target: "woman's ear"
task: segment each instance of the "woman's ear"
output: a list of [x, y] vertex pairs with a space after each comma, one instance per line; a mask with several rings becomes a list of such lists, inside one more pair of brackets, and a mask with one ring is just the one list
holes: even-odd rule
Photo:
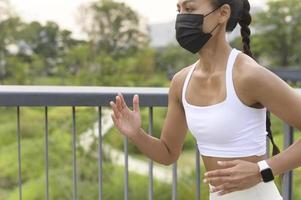
[[220, 24], [227, 22], [231, 15], [231, 6], [230, 8], [229, 4], [223, 4], [225, 5], [221, 6], [219, 10], [220, 10], [220, 16], [218, 21], [220, 22], [218, 23], [222, 23]]

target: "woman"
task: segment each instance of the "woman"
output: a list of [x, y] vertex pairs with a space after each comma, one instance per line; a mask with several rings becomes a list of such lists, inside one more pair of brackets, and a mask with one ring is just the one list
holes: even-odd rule
[[[239, 160], [254, 164], [258, 173], [254, 176], [249, 176], [250, 182], [258, 184], [247, 189], [219, 196], [227, 192], [220, 187], [227, 183], [219, 178], [208, 181], [211, 189], [210, 200], [240, 200], [269, 199], [278, 200], [282, 198], [271, 176], [272, 174], [264, 162], [264, 156], [266, 152], [266, 113], [267, 109], [288, 123], [300, 128], [301, 109], [296, 109], [301, 102], [301, 98], [284, 82], [271, 72], [258, 64], [253, 60], [249, 46], [250, 41], [249, 37], [250, 31], [248, 27], [251, 22], [251, 17], [249, 13], [250, 7], [248, 0], [179, 0], [178, 5], [179, 12], [176, 22], [176, 38], [181, 46], [192, 53], [198, 53], [199, 57], [198, 61], [192, 65], [184, 68], [175, 74], [171, 82], [169, 93], [167, 114], [161, 134], [160, 139], [148, 135], [141, 127], [141, 119], [139, 109], [139, 99], [136, 94], [133, 99], [133, 111], [128, 108], [121, 93], [116, 96], [116, 102], [111, 101], [110, 104], [113, 110], [112, 117], [115, 125], [123, 135], [127, 136], [149, 158], [161, 164], [170, 165], [177, 160], [181, 152], [185, 136], [188, 128], [196, 139], [200, 153], [207, 171], [222, 169], [217, 161], [228, 161]], [[226, 32], [232, 31], [238, 23], [241, 25], [244, 53], [232, 48], [226, 40]], [[214, 192], [214, 188], [220, 189], [220, 193]], [[262, 171], [264, 175], [259, 174], [259, 166]]]

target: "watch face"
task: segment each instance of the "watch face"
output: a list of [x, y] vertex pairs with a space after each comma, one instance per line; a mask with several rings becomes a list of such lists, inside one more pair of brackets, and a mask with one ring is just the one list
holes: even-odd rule
[[274, 180], [274, 177], [271, 169], [269, 168], [265, 169], [261, 171], [262, 178], [264, 182], [268, 182]]

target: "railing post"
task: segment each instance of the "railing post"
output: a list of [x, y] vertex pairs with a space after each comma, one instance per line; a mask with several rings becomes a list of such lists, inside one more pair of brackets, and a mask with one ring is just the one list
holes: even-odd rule
[[173, 174], [172, 179], [172, 200], [177, 200], [177, 161], [173, 164], [172, 169]]
[[[292, 175], [292, 171], [289, 171], [284, 174], [282, 182], [282, 195], [284, 200], [292, 200], [292, 181], [293, 177]], [[288, 124], [284, 123], [284, 149], [288, 148], [294, 141], [294, 136], [293, 138], [294, 131], [293, 127], [289, 126]]]
[[201, 171], [200, 166], [200, 156], [197, 144], [196, 142], [196, 148], [195, 146], [196, 152], [195, 156], [196, 154], [196, 200], [200, 200], [200, 195], [201, 191], [200, 189], [201, 185], [200, 176]]
[[128, 137], [124, 136], [124, 157], [125, 161], [124, 178], [124, 183], [125, 181], [124, 188], [124, 200], [128, 200], [128, 191], [129, 187], [128, 172]]
[[50, 199], [49, 198], [49, 167], [48, 150], [48, 108], [46, 105], [45, 110], [45, 180], [46, 200]]
[[201, 174], [200, 159], [200, 155], [197, 143], [196, 145], [195, 150], [195, 166], [196, 182], [196, 200], [200, 200], [201, 196]]
[[[149, 200], [153, 200], [154, 196], [153, 193], [154, 193], [153, 188], [153, 162], [150, 158], [148, 163], [149, 165]], [[149, 135], [152, 135], [153, 129], [153, 107], [149, 107], [149, 127], [148, 131]]]
[[102, 200], [102, 182], [103, 184], [102, 175], [102, 163], [103, 159], [102, 148], [102, 115], [101, 117], [102, 112], [102, 108], [100, 105], [98, 108], [98, 176], [99, 174], [98, 180], [99, 184], [98, 195], [99, 200]]
[[22, 200], [22, 176], [21, 169], [22, 171], [21, 158], [21, 143], [20, 126], [20, 108], [21, 107], [17, 106], [17, 135], [18, 151], [18, 174], [19, 178], [18, 182], [19, 186], [19, 199]]
[[72, 108], [72, 141], [73, 159], [73, 200], [77, 200], [77, 173], [76, 156], [76, 110], [74, 106]]

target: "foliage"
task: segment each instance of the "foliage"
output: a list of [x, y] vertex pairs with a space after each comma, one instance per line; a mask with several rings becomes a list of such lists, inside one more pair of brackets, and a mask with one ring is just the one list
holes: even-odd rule
[[93, 45], [93, 53], [98, 54], [103, 51], [109, 54], [114, 58], [122, 56], [126, 56], [130, 55], [145, 46], [148, 42], [148, 38], [146, 34], [141, 30], [141, 26], [138, 15], [129, 7], [125, 3], [121, 3], [110, 0], [99, 0], [81, 8], [81, 17], [82, 27], [89, 37], [89, 38]]
[[[264, 64], [270, 65], [273, 67], [279, 67], [300, 66], [301, 62], [301, 43], [300, 39], [301, 31], [301, 23], [300, 18], [301, 8], [301, 4], [299, 0], [268, 0], [266, 9], [257, 13], [253, 17], [253, 21], [252, 25], [254, 34], [251, 35], [251, 48], [254, 54], [255, 58]], [[240, 38], [237, 38], [232, 44], [238, 48], [240, 45]]]

